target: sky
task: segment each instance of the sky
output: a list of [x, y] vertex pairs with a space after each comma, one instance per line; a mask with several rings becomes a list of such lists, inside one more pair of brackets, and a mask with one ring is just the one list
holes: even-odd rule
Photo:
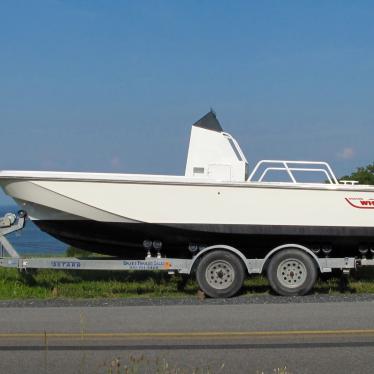
[[[1, 148], [0, 169], [86, 171], [177, 174], [184, 173], [191, 124], [213, 108], [225, 130], [237, 138], [252, 168], [259, 159], [324, 160], [330, 163], [339, 177], [374, 161], [372, 143], [374, 136], [374, 1], [269, 1], [188, 0], [184, 1], [44, 0], [1, 0], [0, 5], [0, 126]], [[10, 202], [0, 193], [0, 205]]]

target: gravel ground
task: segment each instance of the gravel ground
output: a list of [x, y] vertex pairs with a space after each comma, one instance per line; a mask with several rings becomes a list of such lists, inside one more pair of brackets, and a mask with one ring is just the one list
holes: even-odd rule
[[291, 297], [285, 297], [268, 295], [254, 296], [243, 296], [226, 299], [208, 299], [201, 300], [196, 297], [180, 298], [134, 298], [112, 299], [51, 299], [43, 300], [39, 299], [7, 300], [0, 301], [0, 308], [15, 307], [85, 307], [101, 307], [144, 306], [171, 305], [224, 305], [247, 304], [278, 304], [301, 303], [311, 303], [368, 302], [374, 302], [374, 294], [359, 294], [323, 295], [316, 294], [307, 296]]

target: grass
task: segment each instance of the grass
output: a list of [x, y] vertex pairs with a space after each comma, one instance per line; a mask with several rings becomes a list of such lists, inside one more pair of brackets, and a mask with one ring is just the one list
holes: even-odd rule
[[148, 358], [144, 355], [137, 356], [132, 354], [130, 354], [128, 358], [116, 358], [111, 361], [111, 363], [104, 368], [103, 373], [108, 374], [135, 374], [146, 373], [169, 374], [216, 374], [221, 373], [225, 366], [224, 364], [214, 365], [207, 365], [204, 367], [194, 368], [196, 367], [181, 366], [170, 363], [165, 357]]
[[[145, 373], [168, 374], [216, 374], [226, 372], [232, 372], [228, 369], [226, 370], [225, 364], [221, 362], [211, 363], [204, 366], [196, 367], [180, 366], [169, 361], [163, 357], [149, 358], [143, 354], [139, 355], [130, 354], [127, 358], [118, 357], [111, 360], [111, 362], [105, 365], [103, 369], [103, 374], [136, 374]], [[274, 368], [270, 373], [269, 371], [257, 370], [256, 371], [249, 369], [247, 374], [265, 374], [269, 373], [276, 374], [292, 374], [286, 366], [282, 368]]]
[[[181, 277], [170, 277], [166, 274], [159, 272], [137, 272], [116, 272], [90, 271], [44, 270], [40, 270], [30, 273], [22, 273], [14, 269], [0, 269], [0, 299], [31, 298], [54, 298], [58, 297], [69, 298], [116, 298], [141, 296], [145, 297], [152, 296], [156, 297], [167, 296], [177, 296], [181, 294], [178, 290], [182, 281]], [[196, 292], [192, 281], [186, 287], [185, 294]]]
[[[117, 298], [140, 297], [183, 297], [196, 295], [198, 288], [197, 284], [193, 277], [187, 280], [179, 274], [171, 276], [163, 272], [128, 272], [120, 271], [116, 272], [94, 271], [54, 270], [47, 269], [23, 273], [15, 269], [0, 268], [0, 299], [13, 299], [36, 298], [42, 299], [53, 298]], [[314, 289], [315, 294], [337, 294], [342, 292], [351, 293], [374, 293], [374, 269], [363, 269], [352, 274], [347, 288], [342, 290], [339, 277], [332, 275], [318, 281]], [[255, 276], [247, 279], [242, 290], [242, 295], [253, 296], [271, 293], [267, 279], [262, 276]]]

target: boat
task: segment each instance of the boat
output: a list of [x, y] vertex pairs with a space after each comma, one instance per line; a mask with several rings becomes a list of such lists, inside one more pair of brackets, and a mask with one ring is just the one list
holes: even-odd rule
[[[156, 250], [168, 257], [190, 258], [204, 247], [219, 244], [236, 247], [249, 258], [261, 258], [272, 249], [284, 243], [295, 243], [307, 246], [317, 253], [328, 255], [333, 252], [340, 257], [356, 255], [362, 246], [374, 247], [374, 188], [348, 181], [338, 181], [329, 164], [324, 162], [273, 160], [263, 160], [257, 163], [250, 172], [247, 160], [235, 138], [224, 131], [214, 112], [210, 111], [192, 126], [185, 174], [180, 176], [160, 175], [42, 171], [0, 171], [0, 185], [6, 194], [13, 198], [20, 207], [41, 230], [70, 245], [83, 249], [124, 259], [139, 259]], [[323, 179], [317, 181], [310, 177], [318, 174]], [[307, 180], [300, 180], [300, 175], [308, 175]]]

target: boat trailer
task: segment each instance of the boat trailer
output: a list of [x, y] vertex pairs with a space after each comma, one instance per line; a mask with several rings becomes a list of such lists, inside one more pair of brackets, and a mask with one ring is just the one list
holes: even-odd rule
[[[22, 229], [26, 226], [27, 214], [23, 210], [16, 215], [11, 212], [0, 218], [0, 267], [9, 268], [15, 268], [20, 270], [35, 269], [95, 270], [121, 271], [166, 271], [170, 274], [178, 273], [183, 274], [190, 274], [196, 271], [198, 282], [201, 287], [201, 281], [199, 281], [199, 266], [210, 256], [211, 260], [201, 273], [208, 274], [208, 270], [215, 274], [210, 281], [210, 286], [220, 289], [219, 282], [223, 281], [230, 282], [230, 277], [235, 278], [238, 273], [226, 266], [221, 253], [227, 253], [237, 261], [245, 266], [248, 274], [260, 274], [267, 269], [268, 264], [274, 255], [282, 254], [291, 248], [299, 252], [305, 252], [313, 258], [321, 273], [329, 273], [336, 269], [341, 270], [343, 276], [347, 277], [352, 269], [364, 266], [374, 266], [374, 259], [348, 257], [340, 258], [319, 258], [308, 248], [295, 244], [286, 244], [269, 251], [263, 259], [248, 259], [238, 249], [225, 245], [217, 245], [204, 248], [190, 259], [170, 258], [161, 257], [160, 252], [156, 257], [152, 257], [149, 252], [144, 260], [133, 259], [105, 258], [47, 257], [27, 257], [21, 256], [5, 236]], [[217, 297], [227, 297], [226, 294], [211, 292], [210, 296]], [[244, 271], [240, 270], [242, 276], [244, 281]], [[221, 254], [221, 259], [213, 258]]]
[[[87, 270], [163, 270], [172, 273], [176, 272], [184, 274], [190, 274], [194, 267], [195, 262], [205, 253], [215, 249], [226, 250], [234, 253], [244, 260], [249, 274], [260, 274], [263, 270], [267, 260], [272, 254], [290, 245], [278, 247], [268, 253], [264, 259], [248, 259], [239, 251], [232, 247], [224, 245], [217, 245], [205, 248], [191, 259], [168, 258], [147, 256], [144, 260], [137, 260], [112, 258], [86, 259], [71, 257], [22, 257], [5, 236], [22, 229], [26, 226], [27, 215], [25, 211], [20, 211], [17, 216], [12, 213], [8, 213], [3, 217], [0, 218], [0, 267], [23, 269], [64, 269]], [[313, 254], [322, 273], [328, 273], [335, 269], [340, 269], [345, 273], [349, 273], [350, 270], [362, 266], [374, 266], [374, 260], [368, 259], [359, 259], [350, 257], [340, 258], [318, 258]], [[299, 247], [305, 250], [302, 246], [294, 245], [292, 247]]]

